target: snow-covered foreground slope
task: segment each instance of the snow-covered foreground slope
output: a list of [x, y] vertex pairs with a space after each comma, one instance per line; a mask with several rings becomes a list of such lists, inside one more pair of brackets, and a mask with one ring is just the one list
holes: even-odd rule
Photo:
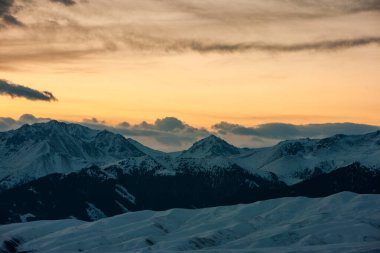
[[176, 209], [161, 212], [145, 211], [125, 214], [103, 219], [95, 222], [84, 222], [76, 220], [41, 221], [0, 226], [0, 233], [4, 252], [11, 252], [5, 250], [7, 244], [9, 249], [16, 246], [18, 251], [55, 252], [211, 252], [361, 252], [379, 252], [380, 246], [380, 195], [361, 195], [344, 192], [327, 197], [315, 199], [300, 197], [269, 200], [246, 205], [238, 205], [194, 210]]

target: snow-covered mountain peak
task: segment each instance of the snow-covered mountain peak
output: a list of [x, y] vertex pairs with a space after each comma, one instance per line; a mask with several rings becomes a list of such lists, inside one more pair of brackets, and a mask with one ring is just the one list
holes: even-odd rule
[[270, 152], [270, 156], [268, 159], [269, 161], [273, 161], [280, 158], [285, 157], [297, 156], [301, 156], [310, 152], [314, 150], [318, 141], [319, 140], [317, 140], [306, 138], [302, 139], [281, 141], [277, 145], [265, 150], [268, 150], [268, 156]]
[[340, 167], [344, 167], [356, 162], [368, 167], [376, 169], [380, 168], [380, 132], [379, 131], [361, 135], [346, 135], [340, 134], [330, 137], [322, 139], [304, 139], [283, 141], [274, 146], [260, 150], [254, 150], [249, 154], [235, 158], [235, 163], [253, 173], [258, 173], [261, 171], [271, 172], [277, 175], [279, 179], [288, 184], [293, 184], [299, 182], [305, 178], [305, 175], [310, 175], [315, 172], [328, 173]]
[[240, 154], [240, 149], [228, 143], [222, 139], [214, 135], [211, 135], [194, 143], [189, 149], [184, 151], [179, 157], [186, 158], [203, 158], [221, 156], [228, 156]]
[[23, 182], [46, 175], [53, 173], [68, 173], [79, 170], [90, 165], [102, 165], [131, 157], [136, 157], [145, 156], [144, 152], [140, 150], [133, 144], [121, 135], [106, 131], [93, 130], [87, 127], [76, 124], [54, 121], [50, 121], [46, 123], [38, 123], [31, 125], [25, 125], [18, 129], [5, 132], [0, 135], [0, 188], [6, 188], [21, 181]]
[[93, 142], [95, 147], [108, 153], [113, 154], [114, 157], [123, 158], [131, 156], [136, 157], [146, 155], [142, 151], [138, 149], [135, 145], [128, 140], [123, 137], [122, 135], [113, 133], [105, 130], [99, 132], [94, 138], [92, 142]]
[[215, 136], [217, 135], [211, 134], [210, 135], [202, 139], [201, 142], [203, 139], [203, 142], [210, 141], [223, 141], [223, 139], [220, 139], [222, 138]]
[[317, 146], [318, 149], [324, 148], [336, 150], [344, 149], [346, 147], [357, 147], [355, 148], [364, 147], [368, 147], [375, 145], [378, 150], [380, 143], [380, 131], [375, 131], [377, 132], [374, 132], [362, 135], [345, 135], [341, 134], [335, 135], [331, 137], [325, 138], [318, 141]]
[[68, 135], [72, 136], [76, 138], [85, 139], [91, 139], [96, 135], [98, 131], [91, 129], [87, 127], [76, 124], [70, 123], [59, 122], [55, 120], [44, 123], [37, 123], [30, 125], [26, 124], [18, 129], [7, 132], [9, 136], [13, 136], [13, 138], [19, 137], [23, 139], [34, 140], [48, 139], [52, 137], [52, 135], [66, 136]]

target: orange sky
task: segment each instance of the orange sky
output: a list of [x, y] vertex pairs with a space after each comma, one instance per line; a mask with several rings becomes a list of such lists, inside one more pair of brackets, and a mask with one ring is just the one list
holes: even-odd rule
[[[286, 122], [298, 124], [329, 122], [352, 122], [380, 125], [380, 49], [378, 42], [334, 50], [302, 50], [291, 52], [256, 50], [225, 52], [216, 51], [198, 52], [187, 44], [179, 48], [171, 41], [189, 40], [204, 43], [220, 42], [234, 44], [256, 42], [288, 45], [379, 36], [380, 16], [377, 10], [354, 11], [338, 4], [335, 9], [312, 6], [299, 6], [298, 13], [281, 1], [255, 2], [239, 0], [241, 5], [221, 1], [217, 4], [212, 2], [180, 1], [175, 4], [165, 1], [139, 3], [135, 1], [116, 1], [111, 4], [106, 1], [78, 1], [74, 6], [66, 6], [46, 1], [32, 9], [29, 5], [13, 14], [25, 26], [21, 28], [9, 25], [3, 27], [0, 33], [0, 78], [41, 91], [48, 90], [58, 98], [57, 102], [34, 101], [6, 96], [0, 96], [0, 116], [17, 118], [26, 112], [37, 116], [79, 121], [85, 118], [95, 117], [108, 123], [152, 121], [167, 116], [174, 116], [194, 126], [209, 127], [216, 122], [225, 121], [248, 125], [254, 125], [269, 122]], [[198, 13], [191, 9], [191, 5], [197, 6]], [[109, 11], [101, 12], [106, 6]]]

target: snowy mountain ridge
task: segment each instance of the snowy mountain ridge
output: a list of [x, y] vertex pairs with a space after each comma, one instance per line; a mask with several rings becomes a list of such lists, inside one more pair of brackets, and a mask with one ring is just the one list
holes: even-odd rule
[[119, 134], [115, 134], [108, 131], [101, 131], [95, 130], [76, 124], [71, 124], [55, 121], [50, 121], [46, 123], [39, 123], [31, 125], [25, 125], [18, 129], [6, 132], [0, 133], [0, 182], [3, 187], [7, 188], [13, 185], [53, 173], [68, 173], [82, 169], [91, 165], [102, 165], [120, 160], [127, 157], [140, 157], [146, 155], [129, 141]]
[[152, 171], [157, 174], [173, 175], [179, 172], [185, 171], [189, 172], [206, 171], [211, 172], [215, 170], [228, 169], [237, 166], [254, 175], [271, 178], [274, 173], [279, 179], [287, 184], [294, 184], [317, 173], [327, 173], [339, 168], [358, 162], [370, 168], [380, 168], [380, 131], [362, 135], [337, 135], [323, 139], [305, 139], [284, 141], [272, 147], [255, 149], [238, 148], [228, 143], [219, 137], [212, 135], [196, 142], [190, 148], [175, 155], [166, 153], [149, 148], [132, 139], [127, 139], [121, 135], [104, 130], [95, 130], [76, 124], [71, 124], [55, 121], [26, 125], [18, 129], [0, 133], [0, 188], [6, 189], [52, 173], [71, 173], [95, 164], [104, 168], [111, 166], [118, 167], [126, 172], [132, 169], [142, 168], [146, 171]]
[[236, 155], [241, 153], [240, 149], [228, 143], [222, 139], [214, 135], [209, 136], [196, 142], [188, 149], [182, 152], [178, 157], [185, 158], [209, 158], [222, 156], [224, 157], [229, 156]]
[[380, 131], [375, 132], [362, 135], [337, 135], [322, 139], [305, 139], [284, 141], [272, 147], [254, 151], [250, 154], [248, 153], [241, 157], [234, 158], [235, 163], [253, 173], [271, 172], [275, 174], [282, 180], [288, 184], [293, 184], [301, 181], [306, 177], [314, 173], [328, 173], [340, 167], [347, 166], [355, 162], [359, 162], [363, 165], [370, 168], [380, 169]]

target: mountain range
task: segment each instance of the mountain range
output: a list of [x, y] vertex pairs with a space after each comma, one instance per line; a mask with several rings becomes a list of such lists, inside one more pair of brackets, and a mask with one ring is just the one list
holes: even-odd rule
[[283, 141], [272, 147], [251, 149], [235, 147], [215, 135], [211, 135], [195, 143], [188, 149], [181, 152], [166, 153], [149, 148], [136, 141], [108, 131], [95, 130], [76, 124], [71, 124], [55, 121], [22, 126], [18, 129], [0, 133], [0, 204], [4, 207], [0, 211], [0, 223], [46, 219], [56, 219], [75, 217], [84, 220], [93, 220], [126, 212], [149, 209], [154, 210], [164, 210], [177, 207], [194, 208], [253, 202], [259, 200], [288, 196], [326, 196], [342, 191], [352, 191], [360, 193], [380, 193], [380, 131], [370, 133], [363, 135], [337, 135], [323, 139], [304, 139]]

